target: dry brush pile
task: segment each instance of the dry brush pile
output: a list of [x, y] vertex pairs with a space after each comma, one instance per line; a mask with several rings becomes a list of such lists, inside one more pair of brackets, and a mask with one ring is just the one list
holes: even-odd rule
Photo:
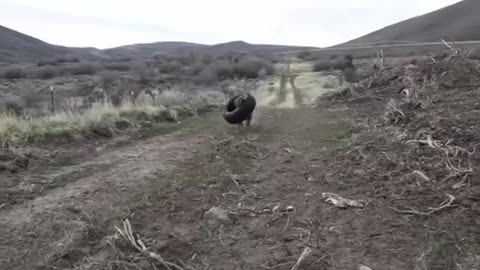
[[[422, 240], [425, 251], [418, 259], [419, 269], [453, 269], [459, 266], [470, 269], [480, 266], [479, 261], [468, 261], [479, 248], [475, 229], [478, 225], [475, 219], [480, 210], [480, 183], [477, 176], [480, 169], [480, 155], [478, 147], [480, 143], [480, 70], [477, 63], [452, 50], [440, 59], [430, 58], [417, 60], [384, 69], [378, 74], [362, 82], [363, 90], [357, 97], [348, 96], [343, 99], [355, 115], [352, 142], [340, 151], [333, 170], [341, 183], [355, 186], [355, 192], [375, 201], [374, 205], [382, 208], [390, 214], [408, 217], [416, 216], [420, 226], [407, 232]], [[448, 238], [447, 242], [459, 246], [445, 256], [436, 248], [442, 236]], [[334, 100], [322, 101], [322, 106], [337, 104], [342, 99], [338, 95]]]

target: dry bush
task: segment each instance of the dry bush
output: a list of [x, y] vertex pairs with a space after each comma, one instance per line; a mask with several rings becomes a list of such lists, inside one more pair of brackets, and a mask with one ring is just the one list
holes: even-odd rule
[[70, 56], [62, 56], [64, 57], [60, 57], [55, 60], [55, 62], [60, 63], [76, 63], [80, 62], [80, 59], [78, 57]]
[[182, 69], [183, 65], [180, 62], [176, 61], [169, 61], [171, 62], [163, 63], [159, 66], [158, 67], [159, 72], [166, 73], [170, 74], [178, 72]]
[[313, 70], [314, 72], [318, 72], [330, 70], [332, 69], [332, 63], [330, 61], [326, 60], [319, 60], [315, 62], [313, 66]]
[[256, 58], [250, 57], [252, 58], [246, 58], [241, 60], [236, 64], [234, 66], [234, 73], [235, 77], [242, 78], [258, 78], [260, 70], [264, 69], [266, 74], [269, 75], [273, 74], [274, 70], [274, 67], [272, 63], [266, 60], [260, 58]]
[[97, 73], [100, 69], [100, 67], [98, 64], [90, 63], [84, 63], [71, 67], [69, 70], [70, 74], [73, 75], [93, 75]]
[[25, 78], [27, 77], [27, 73], [23, 70], [19, 68], [11, 68], [3, 73], [2, 76], [3, 78], [11, 80], [14, 79], [20, 79]]
[[312, 52], [307, 50], [301, 52], [300, 51], [297, 55], [298, 58], [304, 60], [311, 56], [312, 54]]
[[58, 62], [54, 59], [50, 59], [48, 60], [40, 60], [37, 64], [37, 66], [42, 67], [42, 66], [46, 66], [51, 65], [49, 66], [54, 66], [58, 65]]
[[112, 63], [108, 64], [105, 64], [103, 67], [108, 70], [115, 71], [127, 72], [128, 71], [131, 69], [130, 65], [126, 63]]
[[57, 74], [56, 70], [54, 68], [50, 67], [45, 67], [38, 69], [36, 72], [35, 77], [41, 79], [45, 79], [43, 80], [54, 78]]
[[106, 88], [115, 83], [118, 79], [118, 77], [114, 72], [110, 71], [102, 71], [101, 73], [100, 71], [101, 83], [102, 87]]
[[314, 63], [313, 67], [313, 71], [318, 72], [322, 71], [335, 70], [343, 70], [345, 67], [345, 61], [343, 61], [338, 59], [336, 60], [318, 60], [315, 62]]

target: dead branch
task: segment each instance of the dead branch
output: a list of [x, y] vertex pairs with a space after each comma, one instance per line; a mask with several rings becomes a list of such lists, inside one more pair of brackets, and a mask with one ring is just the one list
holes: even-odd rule
[[363, 201], [358, 201], [344, 198], [339, 195], [334, 193], [330, 193], [326, 192], [327, 193], [322, 193], [322, 197], [325, 198], [325, 202], [330, 203], [338, 207], [342, 208], [353, 207], [364, 208], [367, 204]]
[[427, 176], [422, 171], [416, 170], [411, 173], [413, 174], [420, 177], [421, 178], [425, 181], [427, 182], [431, 182], [431, 179]]
[[451, 207], [458, 206], [453, 204], [456, 199], [453, 195], [447, 194], [446, 194], [448, 198], [440, 204], [440, 206], [435, 208], [429, 207], [430, 211], [426, 212], [421, 212], [415, 209], [410, 207], [406, 210], [400, 210], [396, 208], [392, 207], [390, 208], [399, 213], [406, 214], [410, 214], [424, 216], [429, 216], [433, 214], [446, 208]]
[[298, 269], [300, 265], [305, 259], [312, 251], [312, 249], [308, 247], [306, 247], [303, 251], [296, 263], [291, 269], [292, 270], [296, 270]]
[[179, 270], [185, 270], [185, 269], [173, 263], [164, 260], [159, 254], [149, 251], [143, 241], [137, 237], [136, 239], [133, 234], [132, 228], [128, 219], [125, 219], [123, 223], [123, 230], [115, 226], [116, 231], [136, 249], [141, 253], [146, 255], [153, 259], [157, 260], [160, 263], [166, 267], [169, 270], [173, 269], [171, 267], [175, 268]]

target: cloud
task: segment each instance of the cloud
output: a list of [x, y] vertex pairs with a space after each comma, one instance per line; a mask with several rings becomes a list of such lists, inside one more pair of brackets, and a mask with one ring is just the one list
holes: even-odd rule
[[103, 48], [135, 43], [177, 40], [211, 44], [235, 40], [243, 40], [254, 43], [265, 43], [299, 45], [328, 46], [349, 40], [396, 22], [440, 8], [459, 1], [451, 0], [387, 0], [383, 1], [365, 0], [296, 0], [250, 0], [236, 1], [206, 0], [202, 1], [186, 0], [165, 1], [145, 0], [126, 1], [100, 0], [66, 1], [54, 0], [3, 0], [0, 4], [0, 22], [6, 26], [52, 43], [70, 46], [93, 46]]

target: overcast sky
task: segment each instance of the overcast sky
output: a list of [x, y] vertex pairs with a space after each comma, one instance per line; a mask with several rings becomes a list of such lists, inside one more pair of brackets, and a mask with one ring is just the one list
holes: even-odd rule
[[0, 0], [0, 24], [54, 44], [70, 46], [106, 48], [130, 44], [160, 41], [185, 41], [208, 44], [212, 44], [236, 40], [242, 40], [253, 43], [318, 46], [320, 47], [334, 45], [355, 38], [393, 23], [432, 11], [459, 1], [455, 0], [265, 0], [129, 0]]

